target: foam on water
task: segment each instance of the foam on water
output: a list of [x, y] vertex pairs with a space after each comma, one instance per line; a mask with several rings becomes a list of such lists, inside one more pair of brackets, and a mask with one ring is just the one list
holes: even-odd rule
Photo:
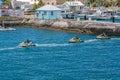
[[94, 42], [99, 40], [96, 39], [92, 39], [84, 41], [85, 43], [89, 43]]
[[62, 46], [66, 46], [70, 45], [66, 43], [60, 44], [53, 43], [51, 44], [36, 44], [36, 46], [41, 47], [58, 47]]
[[7, 50], [11, 50], [19, 48], [17, 47], [9, 47], [7, 48], [0, 48], [0, 51]]
[[111, 40], [120, 40], [120, 38], [111, 38]]
[[[67, 46], [70, 45], [66, 43], [62, 44], [59, 44], [54, 43], [50, 44], [36, 44], [37, 47], [58, 47], [63, 46]], [[23, 48], [22, 47], [16, 46], [17, 47], [12, 47], [4, 48], [0, 48], [0, 51], [7, 50], [11, 50], [19, 48]]]

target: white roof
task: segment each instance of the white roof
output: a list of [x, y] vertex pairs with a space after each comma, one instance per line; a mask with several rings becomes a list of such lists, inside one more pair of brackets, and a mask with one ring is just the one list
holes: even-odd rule
[[63, 3], [68, 5], [71, 6], [83, 6], [85, 5], [81, 2], [79, 1], [69, 1], [71, 2], [66, 1], [68, 2]]
[[42, 7], [37, 9], [38, 10], [45, 10], [49, 11], [54, 10], [61, 10], [61, 9], [55, 6], [50, 5], [46, 5]]

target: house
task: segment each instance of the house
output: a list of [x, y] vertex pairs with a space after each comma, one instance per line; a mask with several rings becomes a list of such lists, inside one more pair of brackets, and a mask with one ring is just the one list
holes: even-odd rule
[[38, 9], [37, 10], [37, 18], [40, 19], [48, 19], [53, 20], [61, 18], [61, 9], [56, 7], [57, 6], [50, 5], [46, 5]]
[[70, 11], [80, 11], [84, 6], [84, 4], [82, 2], [78, 1], [68, 1], [70, 2], [66, 1], [68, 2], [63, 3], [63, 6], [71, 8], [70, 9]]
[[57, 5], [59, 5], [63, 4], [66, 0], [57, 0]]
[[3, 5], [4, 1], [5, 0], [0, 0], [0, 6]]
[[30, 4], [34, 4], [35, 2], [38, 3], [40, 1], [38, 0], [34, 1], [36, 0], [16, 0], [18, 1], [25, 2], [29, 2]]
[[1, 7], [0, 10], [0, 16], [8, 16], [9, 15], [8, 12], [8, 8], [4, 7]]
[[20, 9], [16, 10], [14, 9], [9, 9], [8, 12], [10, 17], [13, 17], [24, 18], [24, 11]]
[[43, 0], [43, 3], [46, 5], [55, 5], [53, 6], [57, 5], [57, 0]]
[[85, 2], [86, 4], [88, 0], [73, 0], [75, 1], [79, 1], [85, 4]]

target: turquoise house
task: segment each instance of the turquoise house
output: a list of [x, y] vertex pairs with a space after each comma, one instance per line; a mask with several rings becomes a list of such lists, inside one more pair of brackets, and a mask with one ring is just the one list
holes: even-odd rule
[[42, 7], [37, 9], [37, 18], [39, 19], [43, 19], [54, 20], [62, 18], [61, 17], [61, 9], [57, 8], [56, 6], [50, 5], [46, 5]]
[[5, 0], [0, 0], [0, 5], [3, 5], [4, 1]]

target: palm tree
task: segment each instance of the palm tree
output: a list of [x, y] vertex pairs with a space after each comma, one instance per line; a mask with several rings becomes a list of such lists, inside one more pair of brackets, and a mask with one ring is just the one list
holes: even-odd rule
[[36, 2], [36, 0], [33, 1], [35, 1], [33, 7], [34, 10], [38, 8]]
[[42, 0], [39, 0], [38, 5], [38, 7], [40, 7], [44, 5], [44, 4]]

